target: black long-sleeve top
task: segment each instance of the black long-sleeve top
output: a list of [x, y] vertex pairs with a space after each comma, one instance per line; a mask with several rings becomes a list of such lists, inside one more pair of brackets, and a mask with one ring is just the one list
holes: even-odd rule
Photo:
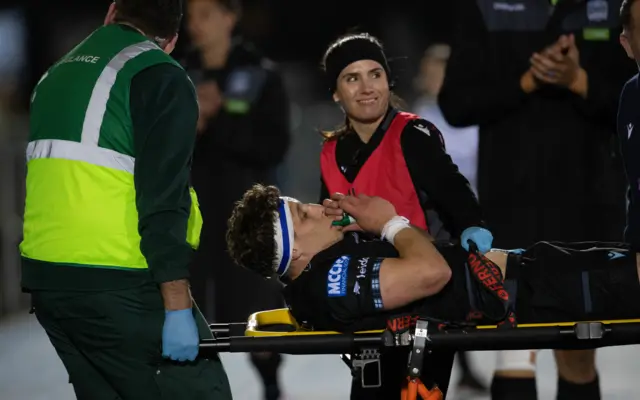
[[198, 107], [194, 87], [184, 70], [171, 64], [163, 64], [150, 68], [134, 78], [131, 88], [131, 109], [134, 128], [134, 138], [136, 157], [134, 176], [141, 242], [141, 250], [147, 261], [153, 280], [158, 283], [189, 278], [188, 268], [193, 254], [191, 246], [186, 242], [187, 228], [191, 205], [189, 190], [190, 173], [198, 115]]
[[[505, 22], [495, 21], [493, 13], [485, 9], [490, 2], [482, 0], [472, 0], [457, 9], [452, 51], [439, 101], [444, 114], [450, 124], [459, 127], [476, 125], [485, 126], [500, 120], [524, 107], [536, 107], [520, 87], [520, 77], [530, 67], [529, 58], [533, 52], [539, 52], [552, 43], [563, 33], [575, 33], [576, 44], [581, 54], [580, 64], [588, 73], [589, 88], [587, 99], [571, 94], [565, 89], [534, 92], [533, 97], [552, 97], [572, 103], [580, 117], [587, 119], [594, 123], [611, 127], [614, 121], [618, 96], [625, 79], [631, 74], [618, 73], [632, 70], [618, 42], [619, 25], [614, 17], [618, 8], [610, 6], [610, 20], [595, 25], [606, 26], [607, 40], [585, 39], [588, 34], [582, 30], [592, 28], [581, 16], [587, 14], [585, 1], [562, 0], [565, 6], [553, 8], [553, 14], [549, 15], [549, 5], [543, 0], [535, 7], [531, 6], [519, 12], [494, 12], [512, 19], [508, 26], [497, 27]], [[545, 13], [543, 17], [537, 15], [540, 11]]]
[[625, 232], [625, 241], [629, 243], [635, 252], [640, 252], [640, 128], [636, 127], [640, 124], [640, 90], [637, 73], [633, 78], [628, 81], [623, 90], [620, 96], [619, 110], [618, 115], [618, 133], [621, 145], [621, 149], [625, 164], [628, 183], [628, 198], [627, 221]]
[[[457, 236], [465, 229], [472, 226], [484, 226], [478, 201], [466, 178], [459, 172], [458, 168], [446, 152], [443, 136], [434, 125], [423, 119], [417, 119], [409, 122], [405, 127], [401, 135], [401, 146], [407, 167], [423, 210], [434, 209], [444, 224], [448, 232]], [[348, 182], [353, 182], [367, 159], [381, 142], [387, 127], [398, 111], [391, 109], [371, 138], [368, 143], [364, 143], [355, 132], [350, 132], [340, 137], [336, 147], [336, 161]], [[325, 182], [321, 178], [320, 202], [330, 196]]]
[[[528, 2], [523, 9], [506, 3], [499, 6], [488, 0], [459, 1], [450, 58], [438, 101], [444, 116], [451, 125], [461, 127], [478, 125], [480, 133], [478, 179], [478, 190], [489, 225], [493, 223], [489, 214], [507, 208], [523, 207], [545, 209], [560, 206], [573, 210], [586, 199], [597, 204], [619, 204], [621, 196], [617, 179], [618, 167], [613, 165], [611, 156], [617, 99], [625, 79], [633, 74], [633, 63], [628, 61], [618, 42], [620, 28], [617, 13], [620, 0], [610, 1], [605, 21], [581, 0], [561, 0], [555, 8], [545, 0]], [[573, 33], [580, 56], [580, 64], [588, 74], [588, 91], [586, 99], [562, 87], [546, 85], [528, 95], [520, 88], [520, 77], [530, 68], [530, 56], [556, 41], [562, 33]]]

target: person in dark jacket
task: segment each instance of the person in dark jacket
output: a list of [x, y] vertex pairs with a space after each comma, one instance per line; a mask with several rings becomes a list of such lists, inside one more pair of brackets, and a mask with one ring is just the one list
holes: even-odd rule
[[[201, 246], [193, 266], [193, 295], [203, 307], [206, 316], [218, 322], [245, 322], [250, 314], [258, 310], [283, 307], [283, 301], [279, 288], [275, 283], [262, 281], [234, 264], [227, 254], [225, 240], [226, 222], [238, 197], [256, 182], [275, 182], [276, 168], [284, 159], [290, 143], [289, 104], [282, 78], [274, 63], [260, 55], [251, 45], [233, 33], [241, 13], [240, 2], [236, 0], [189, 0], [187, 9], [188, 31], [195, 50], [186, 56], [184, 63], [197, 88], [200, 106], [199, 135], [194, 154], [192, 182], [198, 192], [204, 223]], [[278, 354], [251, 354], [252, 361], [263, 379], [266, 399], [279, 399], [280, 393], [277, 376], [280, 359]]]
[[[640, 110], [638, 106], [640, 102], [640, 92], [639, 75], [637, 72], [626, 84], [620, 96], [617, 128], [626, 170], [626, 175], [629, 183], [628, 194], [629, 199], [627, 217], [627, 223], [625, 231], [625, 241], [636, 251], [640, 252], [640, 156], [640, 137], [635, 130], [635, 125], [640, 119]], [[620, 10], [620, 15], [624, 29], [621, 35], [621, 43], [627, 53], [636, 63], [640, 62], [640, 12], [640, 1], [634, 0], [624, 0]]]
[[[620, 159], [613, 156], [615, 135], [616, 100], [625, 79], [632, 74], [622, 52], [616, 43], [620, 24], [616, 10], [621, 1], [579, 0], [508, 2], [477, 0], [457, 8], [457, 19], [451, 57], [439, 101], [443, 114], [450, 124], [458, 127], [479, 125], [479, 151], [478, 192], [488, 225], [494, 234], [496, 247], [509, 248], [542, 240], [567, 241], [619, 241], [624, 225], [624, 185]], [[600, 397], [593, 352], [555, 352], [559, 371], [558, 398], [596, 399]], [[495, 399], [514, 397], [522, 400], [525, 390], [535, 399], [535, 379], [494, 379], [493, 395]]]

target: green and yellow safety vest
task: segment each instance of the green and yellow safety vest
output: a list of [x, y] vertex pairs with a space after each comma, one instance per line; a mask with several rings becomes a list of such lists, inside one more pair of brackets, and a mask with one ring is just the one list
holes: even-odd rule
[[[111, 25], [98, 29], [47, 71], [36, 86], [31, 98], [30, 135], [27, 150], [26, 198], [21, 255], [26, 258], [47, 262], [85, 266], [139, 270], [147, 268], [146, 260], [141, 252], [134, 180], [135, 153], [129, 102], [129, 89], [132, 78], [139, 72], [153, 65], [164, 63], [179, 65], [156, 45], [138, 32]], [[198, 247], [202, 221], [195, 192], [190, 188], [192, 206], [188, 224], [186, 241], [194, 248]]]

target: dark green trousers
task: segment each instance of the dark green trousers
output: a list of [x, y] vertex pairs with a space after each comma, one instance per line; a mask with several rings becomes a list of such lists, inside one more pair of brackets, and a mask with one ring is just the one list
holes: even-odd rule
[[[33, 304], [37, 318], [47, 334], [66, 368], [78, 400], [223, 400], [232, 399], [228, 378], [219, 358], [207, 359], [197, 359], [194, 363], [179, 364], [163, 359], [161, 355], [161, 338], [164, 319], [164, 306], [159, 289], [154, 284], [130, 289], [94, 292], [37, 291], [32, 293]], [[206, 322], [198, 310], [194, 307], [201, 338], [212, 338]]]

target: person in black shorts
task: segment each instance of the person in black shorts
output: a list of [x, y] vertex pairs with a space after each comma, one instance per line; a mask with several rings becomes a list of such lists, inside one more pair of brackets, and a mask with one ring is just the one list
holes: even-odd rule
[[[636, 318], [640, 316], [640, 257], [622, 243], [561, 243], [539, 242], [527, 249], [514, 251], [493, 250], [483, 255], [465, 250], [459, 245], [435, 242], [421, 230], [413, 227], [402, 217], [397, 215], [393, 204], [379, 197], [334, 195], [325, 205], [307, 204], [282, 196], [275, 186], [254, 185], [237, 204], [229, 220], [227, 243], [230, 254], [237, 263], [267, 278], [276, 277], [284, 284], [284, 294], [291, 312], [297, 321], [318, 330], [357, 331], [369, 329], [385, 329], [388, 321], [398, 314], [415, 314], [452, 323], [467, 321], [469, 316], [481, 317], [483, 322], [511, 321], [516, 316], [519, 323], [538, 323], [589, 320]], [[383, 356], [383, 386], [352, 398], [397, 398], [405, 370], [393, 362], [386, 363]], [[343, 228], [333, 225], [337, 207], [352, 216], [358, 223]], [[515, 309], [505, 308], [508, 298], [502, 283], [506, 279], [516, 281]], [[482, 271], [485, 275], [474, 273], [480, 263], [485, 267]]]

